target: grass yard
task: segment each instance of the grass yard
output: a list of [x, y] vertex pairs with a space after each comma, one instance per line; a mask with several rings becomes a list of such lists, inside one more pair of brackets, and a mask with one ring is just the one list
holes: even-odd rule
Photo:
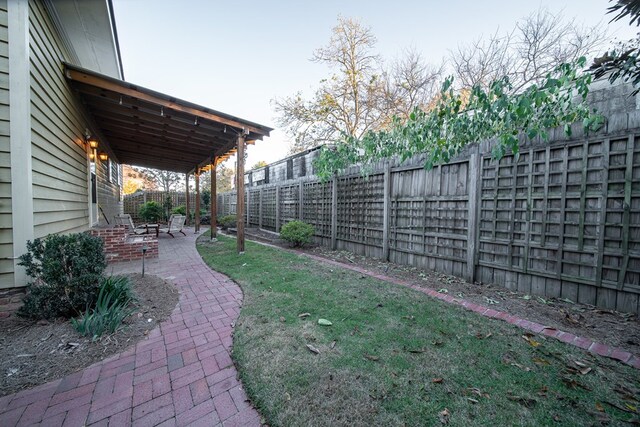
[[[271, 426], [365, 425], [369, 426], [468, 425], [521, 426], [557, 425], [582, 426], [604, 423], [625, 425], [638, 419], [640, 372], [629, 367], [540, 336], [525, 335], [523, 330], [432, 299], [423, 294], [349, 271], [328, 266], [295, 254], [249, 242], [245, 255], [236, 255], [235, 239], [220, 236], [218, 242], [208, 243], [208, 235], [197, 246], [207, 264], [237, 281], [244, 291], [243, 308], [235, 330], [233, 356], [248, 394]], [[319, 326], [319, 318], [331, 320], [332, 326]]]

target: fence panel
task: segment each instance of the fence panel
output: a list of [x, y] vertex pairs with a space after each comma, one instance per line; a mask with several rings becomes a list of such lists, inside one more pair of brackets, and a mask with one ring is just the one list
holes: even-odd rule
[[[640, 312], [640, 144], [635, 129], [567, 140], [557, 137], [549, 143], [524, 142], [518, 156], [507, 155], [498, 161], [491, 158], [487, 143], [478, 144], [453, 161], [428, 171], [421, 167], [420, 158], [401, 164], [375, 165], [367, 177], [361, 175], [356, 165], [335, 178], [335, 184], [308, 177], [249, 188], [249, 225], [275, 231], [289, 221], [301, 218], [314, 226], [320, 243], [366, 255], [464, 277], [470, 280], [497, 284], [526, 293], [567, 298], [575, 301], [628, 312]], [[219, 212], [235, 213], [235, 192], [219, 196]], [[125, 200], [125, 206], [140, 203], [139, 197]]]

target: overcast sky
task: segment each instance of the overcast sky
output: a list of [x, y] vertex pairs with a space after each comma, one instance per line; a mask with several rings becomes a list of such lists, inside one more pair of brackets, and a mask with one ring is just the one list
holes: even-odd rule
[[[378, 40], [377, 51], [384, 58], [391, 61], [409, 47], [416, 48], [430, 63], [439, 64], [452, 48], [500, 30], [507, 31], [513, 28], [516, 21], [541, 7], [588, 25], [600, 23], [608, 29], [612, 38], [629, 39], [637, 32], [625, 23], [608, 24], [610, 17], [604, 15], [609, 4], [607, 0], [524, 1], [518, 0], [380, 1], [376, 0], [268, 1], [166, 0], [113, 0], [117, 28], [126, 80], [136, 84], [275, 128], [275, 115], [270, 101], [276, 97], [283, 97], [302, 91], [309, 93], [328, 72], [325, 67], [309, 60], [314, 50], [326, 44], [339, 16], [358, 19], [371, 28]], [[286, 156], [289, 142], [285, 134], [276, 128], [271, 137], [248, 149], [248, 168], [259, 160], [272, 162]]]

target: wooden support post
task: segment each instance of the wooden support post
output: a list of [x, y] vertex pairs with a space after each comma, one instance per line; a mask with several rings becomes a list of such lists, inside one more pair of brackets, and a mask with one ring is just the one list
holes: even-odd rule
[[467, 185], [468, 191], [468, 225], [467, 248], [467, 268], [465, 274], [465, 279], [470, 283], [474, 283], [475, 275], [476, 253], [478, 248], [477, 243], [478, 236], [479, 198], [481, 181], [480, 170], [480, 165], [481, 157], [477, 146], [470, 156], [468, 170], [468, 181]]
[[238, 136], [237, 143], [237, 157], [236, 180], [236, 189], [237, 203], [236, 207], [237, 243], [237, 250], [239, 254], [244, 253], [245, 247], [245, 237], [244, 216], [245, 212], [244, 193], [244, 187], [245, 139], [244, 131]]
[[211, 213], [210, 226], [211, 224], [210, 236], [211, 240], [217, 237], [217, 194], [216, 157], [213, 157], [211, 161], [211, 186], [210, 190], [211, 198]]
[[336, 251], [337, 247], [337, 233], [338, 201], [338, 183], [337, 176], [333, 176], [332, 189], [331, 224], [331, 249]]
[[185, 221], [185, 225], [189, 225], [190, 221], [190, 207], [189, 180], [189, 173], [187, 173], [185, 178], [186, 182], [185, 187], [185, 198], [186, 196], [185, 204], [186, 216]]
[[383, 253], [382, 257], [384, 261], [388, 261], [390, 252], [389, 245], [390, 208], [391, 192], [391, 165], [389, 161], [387, 161], [384, 171], [383, 194], [383, 234], [382, 238], [383, 248]]
[[298, 210], [298, 219], [303, 222], [303, 184], [302, 180], [299, 184], [299, 194], [298, 201], [299, 199]]
[[200, 189], [199, 181], [200, 172], [196, 166], [195, 173], [195, 188], [196, 192], [195, 209], [195, 231], [197, 234], [200, 230], [200, 210], [201, 206]]

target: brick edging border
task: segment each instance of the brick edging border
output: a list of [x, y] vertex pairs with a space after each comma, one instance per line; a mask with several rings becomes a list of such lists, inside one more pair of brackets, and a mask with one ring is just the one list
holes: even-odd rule
[[320, 262], [354, 271], [374, 278], [418, 291], [429, 296], [451, 304], [457, 305], [486, 317], [501, 320], [537, 334], [541, 334], [558, 340], [564, 343], [575, 346], [595, 354], [622, 362], [636, 369], [640, 369], [640, 355], [635, 355], [623, 349], [596, 342], [588, 338], [582, 337], [518, 317], [459, 298], [455, 298], [447, 294], [440, 293], [433, 289], [416, 285], [406, 281], [381, 274], [378, 274], [366, 269], [303, 252], [284, 248], [257, 240], [251, 240], [254, 242], [266, 246], [292, 252]]

